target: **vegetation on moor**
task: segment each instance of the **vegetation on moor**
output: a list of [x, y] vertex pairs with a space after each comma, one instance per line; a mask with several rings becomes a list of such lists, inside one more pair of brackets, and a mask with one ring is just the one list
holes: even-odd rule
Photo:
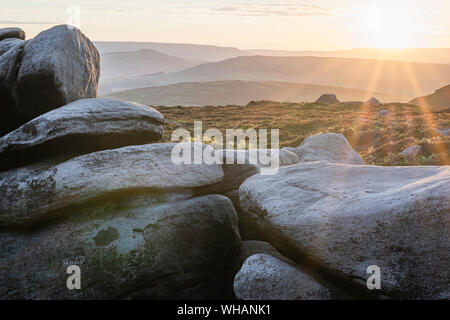
[[[328, 132], [340, 133], [344, 134], [352, 146], [364, 159], [367, 164], [378, 165], [449, 165], [450, 143], [450, 137], [439, 134], [435, 129], [448, 129], [450, 125], [450, 110], [438, 113], [427, 112], [420, 107], [413, 105], [400, 103], [376, 105], [360, 105], [340, 103], [333, 105], [324, 105], [316, 103], [284, 103], [268, 101], [257, 101], [244, 106], [233, 105], [217, 107], [213, 106], [197, 107], [156, 107], [166, 118], [164, 141], [170, 141], [172, 131], [178, 128], [185, 128], [193, 134], [193, 127], [194, 121], [203, 121], [203, 131], [213, 127], [222, 131], [225, 136], [225, 129], [240, 128], [245, 130], [250, 128], [259, 129], [279, 129], [280, 139], [280, 147], [296, 147], [307, 137], [314, 134]], [[406, 148], [413, 145], [420, 145], [422, 150], [416, 160], [407, 160], [401, 156], [401, 152]], [[379, 110], [389, 110], [388, 114], [383, 116], [379, 115]]]

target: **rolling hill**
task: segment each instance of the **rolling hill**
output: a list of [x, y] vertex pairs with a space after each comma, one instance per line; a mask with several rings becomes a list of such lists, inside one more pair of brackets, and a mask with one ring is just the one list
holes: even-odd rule
[[170, 43], [144, 42], [109, 42], [99, 41], [94, 43], [99, 50], [100, 54], [116, 52], [124, 52], [135, 51], [144, 49], [151, 50], [155, 50], [162, 53], [184, 59], [199, 62], [203, 62], [218, 61], [242, 55], [247, 55], [250, 53], [246, 53], [236, 48], [230, 47], [223, 47], [208, 45], [198, 45], [192, 44]]
[[441, 111], [450, 109], [450, 85], [441, 88], [435, 91], [433, 94], [416, 98], [409, 102], [415, 105], [420, 106], [431, 109], [433, 111]]
[[294, 51], [257, 49], [255, 50], [245, 50], [244, 52], [251, 55], [280, 56], [305, 56], [328, 57], [357, 58], [362, 59], [373, 59], [392, 60], [417, 62], [450, 64], [450, 48], [417, 48], [395, 49], [356, 48], [349, 50], [327, 51]]
[[[450, 80], [450, 65], [363, 59], [313, 57], [280, 57], [258, 56], [244, 56], [221, 61], [202, 64], [181, 71], [165, 74], [143, 76], [116, 82], [115, 86], [122, 90], [187, 82], [225, 81], [230, 80], [265, 81], [282, 81], [351, 88], [411, 98], [426, 94], [436, 88], [446, 85]], [[112, 87], [107, 89], [118, 91]]]
[[173, 43], [143, 42], [105, 42], [99, 41], [94, 43], [101, 53], [137, 51], [143, 49], [152, 49], [166, 54], [184, 59], [200, 62], [212, 62], [242, 56], [264, 55], [265, 56], [306, 56], [329, 57], [340, 57], [366, 59], [376, 59], [406, 61], [424, 62], [429, 63], [441, 63], [450, 64], [450, 48], [423, 48], [389, 49], [359, 48], [348, 50], [326, 51], [305, 51], [260, 49], [244, 50], [232, 47], [225, 47], [209, 45], [204, 45]]
[[130, 52], [120, 52], [106, 53], [101, 55], [101, 75], [103, 79], [126, 77], [130, 77], [161, 72], [173, 72], [188, 68], [198, 64], [197, 62], [192, 61], [172, 56], [150, 49], [139, 49], [141, 50]]
[[230, 105], [239, 104], [246, 104], [252, 100], [266, 100], [290, 102], [313, 101], [317, 99], [321, 94], [329, 92], [336, 94], [341, 101], [364, 101], [373, 96], [384, 102], [400, 101], [405, 99], [402, 97], [375, 93], [359, 90], [336, 87], [273, 81], [218, 81], [214, 82], [181, 83], [166, 86], [142, 88], [104, 95], [108, 97], [137, 102], [149, 105], [180, 106]]

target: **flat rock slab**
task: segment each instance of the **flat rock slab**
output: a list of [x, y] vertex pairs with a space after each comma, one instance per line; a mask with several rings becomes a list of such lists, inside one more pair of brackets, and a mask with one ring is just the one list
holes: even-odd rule
[[111, 99], [81, 99], [37, 117], [14, 131], [0, 138], [0, 170], [2, 171], [32, 163], [51, 157], [71, 157], [96, 151], [155, 142], [161, 139], [163, 132], [163, 116], [153, 108], [135, 103]]
[[[281, 168], [277, 174], [272, 176], [255, 175], [247, 179], [240, 187], [240, 205], [243, 212], [268, 242], [283, 252], [291, 252], [289, 258], [293, 259], [306, 257], [312, 261], [328, 275], [344, 281], [357, 292], [397, 298], [424, 298], [441, 299], [450, 297], [450, 261], [448, 227], [450, 223], [450, 167], [381, 167], [338, 164], [326, 162], [312, 162]], [[377, 265], [381, 270], [381, 290], [369, 291], [365, 285], [368, 278], [367, 267]]]
[[[223, 170], [221, 164], [208, 165], [204, 164], [174, 164], [171, 157], [175, 143], [167, 143], [125, 147], [117, 149], [96, 152], [85, 155], [54, 165], [24, 167], [7, 171], [0, 173], [0, 226], [35, 222], [63, 208], [80, 204], [100, 198], [130, 193], [141, 190], [148, 190], [192, 189], [220, 182], [223, 177]], [[199, 149], [202, 153], [202, 149], [211, 147], [195, 143], [190, 145], [194, 150]]]
[[[142, 195], [138, 197], [130, 197], [119, 201], [103, 202], [99, 205], [80, 208], [67, 215], [68, 219], [47, 225], [43, 228], [24, 232], [18, 231], [0, 232], [0, 299], [119, 299], [136, 298], [159, 299], [228, 299], [232, 297], [232, 285], [235, 263], [240, 244], [236, 213], [230, 201], [224, 196], [212, 195], [179, 201], [161, 195], [156, 205], [154, 196]], [[66, 285], [69, 275], [66, 270], [72, 264], [80, 267], [81, 290], [69, 290]]]
[[300, 270], [293, 265], [266, 254], [256, 254], [249, 257], [244, 263], [240, 270], [236, 275], [234, 283], [234, 291], [237, 298], [243, 300], [315, 300], [332, 299], [332, 294], [328, 289]]

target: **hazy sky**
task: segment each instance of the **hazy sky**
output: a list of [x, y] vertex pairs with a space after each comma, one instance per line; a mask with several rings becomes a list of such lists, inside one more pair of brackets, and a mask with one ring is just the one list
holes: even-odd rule
[[255, 0], [194, 0], [190, 1], [172, 0], [83, 0], [79, 1], [53, 0], [0, 0], [0, 28], [13, 25], [21, 27], [26, 31], [29, 38], [54, 25], [70, 22], [75, 23], [79, 22], [83, 32], [93, 40], [177, 42], [229, 46], [234, 46], [244, 49], [259, 48], [305, 50], [329, 50], [362, 47], [450, 47], [450, 0]]

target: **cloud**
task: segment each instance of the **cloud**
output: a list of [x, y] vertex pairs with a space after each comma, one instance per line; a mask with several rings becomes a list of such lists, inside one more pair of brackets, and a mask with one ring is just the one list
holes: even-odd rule
[[281, 3], [278, 3], [270, 1], [257, 3], [242, 2], [228, 3], [225, 5], [216, 5], [202, 2], [176, 3], [169, 5], [154, 7], [149, 12], [156, 14], [178, 14], [182, 15], [187, 14], [223, 15], [236, 16], [335, 16], [334, 12], [330, 9], [316, 4], [299, 4], [295, 2], [290, 2], [286, 0]]
[[223, 7], [215, 7], [211, 8], [211, 11], [217, 13], [242, 16], [333, 16], [334, 14], [330, 9], [317, 5], [300, 4], [290, 3], [265, 3], [254, 5], [251, 4], [247, 5], [243, 4], [239, 5]]
[[421, 26], [420, 31], [431, 32], [429, 33], [438, 34], [443, 34], [445, 35], [450, 34], [450, 27], [446, 26], [438, 25], [424, 25], [426, 26]]

